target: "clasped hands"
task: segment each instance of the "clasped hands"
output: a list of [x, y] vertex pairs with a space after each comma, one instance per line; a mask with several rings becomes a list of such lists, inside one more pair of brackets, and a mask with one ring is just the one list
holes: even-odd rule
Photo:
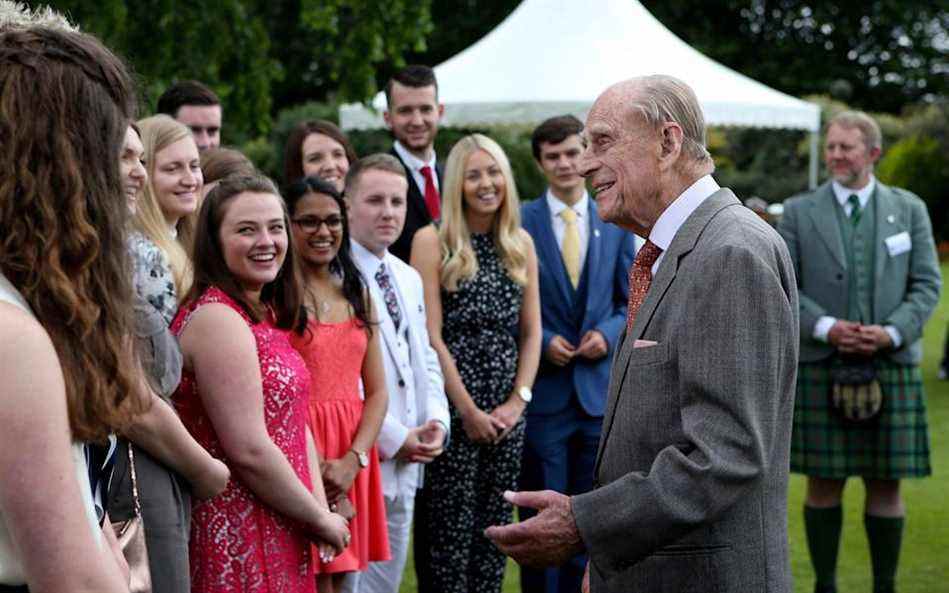
[[467, 436], [472, 442], [484, 444], [496, 444], [502, 441], [514, 428], [521, 417], [526, 407], [526, 403], [516, 394], [511, 394], [506, 401], [489, 412], [483, 411], [472, 402], [468, 408], [460, 412], [463, 427]]
[[828, 332], [828, 342], [837, 348], [841, 353], [871, 356], [880, 350], [892, 347], [893, 343], [890, 334], [880, 325], [863, 325], [856, 322], [844, 320], [837, 320]]
[[544, 354], [548, 361], [557, 366], [565, 366], [575, 357], [584, 358], [590, 360], [597, 360], [607, 355], [608, 351], [608, 344], [602, 333], [597, 330], [589, 330], [583, 336], [579, 346], [575, 346], [559, 335], [555, 335], [550, 341]]
[[438, 420], [430, 420], [423, 425], [410, 429], [402, 446], [394, 457], [400, 460], [417, 463], [429, 463], [442, 453], [445, 436], [445, 428]]

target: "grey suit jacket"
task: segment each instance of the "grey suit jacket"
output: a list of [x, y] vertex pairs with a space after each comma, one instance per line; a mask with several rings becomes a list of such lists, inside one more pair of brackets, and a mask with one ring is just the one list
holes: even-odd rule
[[[634, 324], [615, 357], [595, 474], [598, 488], [571, 499], [576, 522], [591, 559], [591, 586], [594, 593], [791, 592], [787, 534], [787, 493], [791, 423], [798, 352], [798, 304], [793, 268], [784, 242], [767, 224], [741, 205], [732, 192], [723, 188], [705, 200], [679, 229], [661, 263]], [[656, 346], [633, 347], [638, 339], [656, 341]]]
[[[875, 194], [876, 230], [875, 269], [873, 288], [872, 323], [894, 326], [902, 336], [902, 347], [884, 354], [899, 364], [919, 364], [922, 357], [921, 337], [924, 325], [938, 302], [941, 280], [930, 220], [925, 204], [911, 192], [877, 183]], [[778, 230], [787, 243], [797, 276], [800, 304], [801, 362], [814, 362], [829, 358], [834, 352], [833, 346], [812, 337], [818, 318], [826, 315], [846, 320], [848, 312], [848, 281], [846, 257], [835, 210], [835, 198], [830, 182], [816, 190], [787, 200]], [[891, 256], [885, 240], [905, 232], [911, 242], [910, 250]]]

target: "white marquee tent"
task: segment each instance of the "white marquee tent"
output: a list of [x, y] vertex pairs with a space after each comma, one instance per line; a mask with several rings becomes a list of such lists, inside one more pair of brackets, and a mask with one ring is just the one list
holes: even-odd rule
[[[765, 86], [704, 56], [669, 31], [636, 0], [524, 0], [510, 16], [475, 44], [436, 67], [440, 101], [446, 105], [442, 125], [474, 127], [501, 124], [533, 124], [551, 116], [572, 113], [583, 119], [598, 94], [614, 82], [639, 75], [655, 73], [671, 74], [685, 81], [695, 90], [709, 125], [794, 129], [811, 132], [811, 186], [816, 185], [817, 134], [820, 123], [819, 107]], [[385, 109], [385, 95], [378, 93], [369, 109], [360, 104], [343, 105], [339, 112], [343, 129], [369, 129], [383, 127], [381, 111]]]

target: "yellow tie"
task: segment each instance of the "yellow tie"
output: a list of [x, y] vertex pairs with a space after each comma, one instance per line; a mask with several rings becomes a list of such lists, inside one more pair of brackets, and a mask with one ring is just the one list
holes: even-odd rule
[[559, 213], [565, 224], [565, 229], [561, 249], [563, 260], [572, 285], [576, 289], [579, 283], [581, 262], [580, 261], [580, 237], [577, 222], [577, 214], [570, 208], [566, 208]]

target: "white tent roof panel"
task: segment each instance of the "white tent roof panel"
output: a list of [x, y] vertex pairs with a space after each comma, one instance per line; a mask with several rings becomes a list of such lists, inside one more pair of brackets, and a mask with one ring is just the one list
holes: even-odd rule
[[[446, 108], [442, 126], [467, 126], [539, 122], [550, 116], [572, 113], [583, 118], [597, 96], [611, 84], [635, 76], [654, 73], [672, 74], [688, 83], [696, 91], [709, 125], [802, 129], [815, 132], [819, 127], [819, 107], [767, 87], [710, 59], [676, 37], [635, 0], [525, 0], [508, 18], [475, 44], [435, 68], [441, 99]], [[383, 92], [373, 99], [374, 112], [356, 103], [340, 108], [341, 123], [344, 129], [382, 128], [381, 112], [386, 106]]]

